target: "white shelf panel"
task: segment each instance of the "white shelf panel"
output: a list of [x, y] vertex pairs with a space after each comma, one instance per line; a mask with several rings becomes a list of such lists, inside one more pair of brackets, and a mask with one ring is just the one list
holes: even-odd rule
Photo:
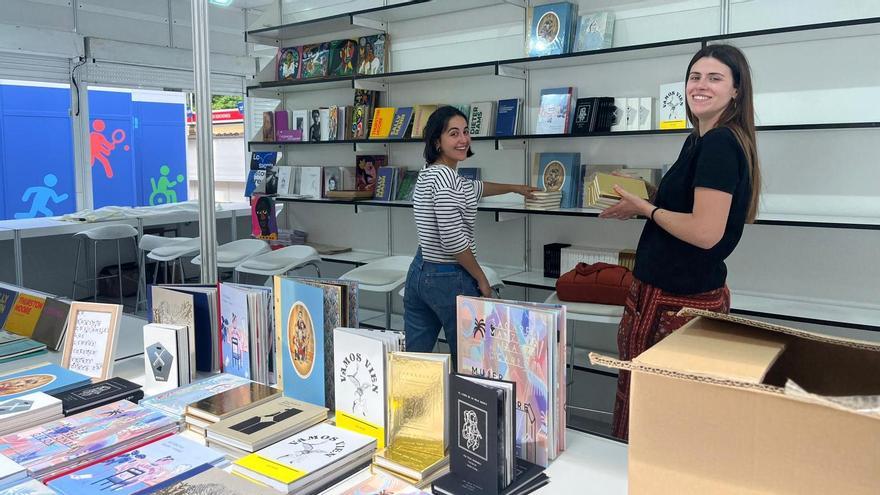
[[364, 264], [371, 261], [385, 257], [384, 253], [356, 249], [351, 251], [342, 253], [334, 254], [320, 255], [323, 261], [353, 264]]

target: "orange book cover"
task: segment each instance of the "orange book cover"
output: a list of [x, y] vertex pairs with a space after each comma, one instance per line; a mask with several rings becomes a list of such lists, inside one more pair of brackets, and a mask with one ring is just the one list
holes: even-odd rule
[[389, 137], [395, 111], [395, 108], [389, 107], [379, 107], [375, 109], [369, 136], [370, 139], [380, 139]]
[[4, 328], [10, 332], [27, 337], [31, 337], [40, 315], [45, 304], [45, 299], [40, 297], [21, 293], [16, 299], [11, 312], [5, 323]]

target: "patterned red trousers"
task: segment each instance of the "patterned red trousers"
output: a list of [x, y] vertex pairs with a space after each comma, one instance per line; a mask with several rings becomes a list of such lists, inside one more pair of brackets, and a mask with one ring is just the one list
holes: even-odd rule
[[[630, 361], [688, 322], [692, 317], [680, 317], [675, 315], [682, 307], [690, 307], [722, 313], [730, 312], [730, 292], [726, 286], [707, 292], [691, 295], [677, 295], [668, 293], [636, 279], [630, 288], [618, 332], [618, 346], [620, 360]], [[624, 440], [628, 440], [630, 380], [630, 371], [620, 370], [614, 410], [613, 427], [613, 435]]]

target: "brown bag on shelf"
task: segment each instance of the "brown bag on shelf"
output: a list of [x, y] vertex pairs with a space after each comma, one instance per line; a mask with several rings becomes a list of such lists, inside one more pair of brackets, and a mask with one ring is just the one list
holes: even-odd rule
[[556, 285], [557, 296], [561, 301], [582, 302], [613, 305], [624, 305], [633, 279], [631, 271], [623, 266], [600, 262], [594, 264], [578, 263], [574, 269], [565, 273], [557, 280]]

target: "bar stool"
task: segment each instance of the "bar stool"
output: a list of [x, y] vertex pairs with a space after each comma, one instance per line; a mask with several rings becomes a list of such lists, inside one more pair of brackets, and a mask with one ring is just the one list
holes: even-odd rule
[[342, 274], [339, 279], [359, 282], [359, 289], [364, 291], [385, 293], [386, 297], [386, 329], [391, 329], [391, 319], [393, 291], [405, 283], [408, 270], [414, 257], [408, 256], [392, 256], [375, 260]]
[[168, 264], [171, 263], [171, 282], [174, 283], [175, 279], [175, 262], [179, 268], [181, 278], [180, 283], [185, 282], [185, 275], [181, 258], [188, 256], [195, 255], [199, 252], [200, 246], [200, 237], [191, 238], [183, 237], [181, 238], [162, 238], [167, 240], [163, 241], [161, 245], [150, 250], [146, 255], [147, 258], [157, 262], [154, 269], [153, 278], [153, 283], [157, 283], [158, 275], [159, 265], [164, 263], [164, 268], [165, 280], [168, 281]]
[[[76, 301], [76, 286], [83, 286], [85, 282], [94, 281], [94, 287], [93, 300], [97, 301], [98, 285], [98, 280], [112, 278], [117, 278], [118, 282], [120, 305], [123, 305], [123, 295], [120, 242], [125, 239], [130, 239], [135, 250], [137, 253], [137, 242], [138, 230], [132, 226], [123, 224], [96, 227], [74, 234], [73, 238], [77, 241], [77, 246], [71, 299]], [[99, 277], [97, 261], [98, 249], [98, 243], [103, 241], [116, 241], [117, 259], [117, 274]], [[86, 244], [90, 239], [93, 243], [93, 265], [94, 269], [93, 278], [87, 278], [80, 281], [78, 275], [80, 253], [85, 247], [84, 264], [88, 262], [88, 253]], [[140, 258], [137, 256], [138, 269], [140, 273]]]
[[[218, 268], [233, 268], [233, 281], [238, 282], [238, 272], [234, 270], [239, 265], [249, 259], [261, 254], [268, 253], [271, 249], [266, 241], [256, 239], [239, 239], [226, 244], [222, 245], [217, 248], [217, 264]], [[201, 254], [191, 260], [192, 264], [201, 265]]]
[[318, 263], [321, 259], [318, 253], [313, 247], [304, 245], [293, 245], [252, 257], [234, 268], [236, 272], [270, 276], [286, 274], [295, 269], [311, 266], [316, 270], [317, 276], [321, 276]]

